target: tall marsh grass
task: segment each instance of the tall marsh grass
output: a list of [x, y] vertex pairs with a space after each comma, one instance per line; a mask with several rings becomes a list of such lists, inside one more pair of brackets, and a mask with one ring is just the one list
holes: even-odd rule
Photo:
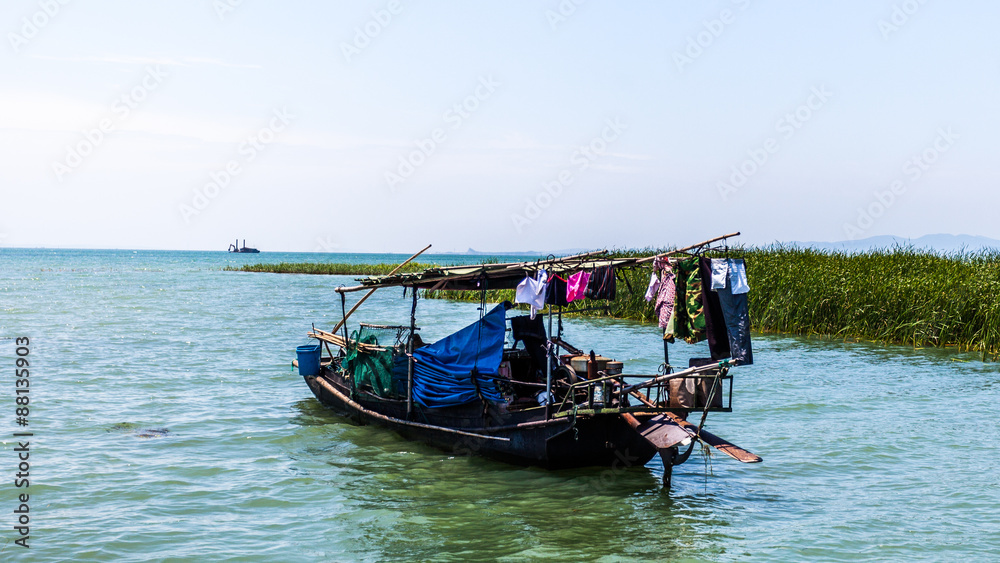
[[742, 251], [751, 287], [750, 300], [752, 322], [758, 330], [802, 334], [815, 334], [909, 344], [916, 346], [955, 346], [995, 357], [1000, 353], [1000, 253], [994, 251], [940, 255], [904, 248], [877, 250], [855, 254], [833, 253], [774, 246]]
[[[284, 262], [275, 264], [267, 264], [261, 263], [236, 267], [227, 265], [224, 270], [229, 271], [280, 273], [331, 275], [356, 275], [360, 276], [383, 275], [389, 274], [397, 265], [393, 264], [358, 264], [336, 263], [289, 263]], [[410, 263], [403, 267], [399, 272], [411, 272], [420, 271], [432, 267], [432, 264]]]

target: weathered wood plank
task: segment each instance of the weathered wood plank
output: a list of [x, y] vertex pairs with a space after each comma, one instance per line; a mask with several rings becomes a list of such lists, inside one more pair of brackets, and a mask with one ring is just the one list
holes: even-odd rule
[[640, 423], [636, 418], [626, 412], [623, 417], [636, 431], [661, 452], [672, 447], [685, 440], [692, 438], [693, 434], [673, 421], [667, 416], [662, 414], [654, 417], [644, 423]]
[[734, 444], [703, 429], [698, 432], [698, 426], [682, 419], [678, 416], [672, 413], [665, 413], [665, 416], [669, 417], [677, 424], [686, 430], [695, 433], [701, 441], [719, 450], [725, 454], [743, 463], [758, 463], [763, 461], [761, 457], [746, 450]]

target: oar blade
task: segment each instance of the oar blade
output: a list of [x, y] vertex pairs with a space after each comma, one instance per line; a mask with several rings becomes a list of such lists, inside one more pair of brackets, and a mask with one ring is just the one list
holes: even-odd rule
[[693, 437], [691, 432], [664, 415], [659, 415], [641, 423], [630, 414], [623, 414], [623, 416], [637, 432], [659, 451], [663, 451]]
[[743, 463], [758, 463], [764, 461], [761, 457], [735, 445], [722, 438], [703, 430], [700, 432], [700, 439], [704, 442], [716, 448], [727, 455]]
[[719, 450], [725, 454], [743, 463], [758, 463], [764, 461], [761, 457], [738, 446], [703, 429], [699, 433], [697, 426], [687, 421], [672, 413], [666, 413], [668, 418], [673, 422], [687, 431], [698, 435], [701, 441]]

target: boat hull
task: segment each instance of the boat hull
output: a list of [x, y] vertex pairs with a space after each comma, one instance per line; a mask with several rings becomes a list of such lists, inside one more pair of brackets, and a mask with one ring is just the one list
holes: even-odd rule
[[510, 412], [505, 405], [475, 403], [456, 407], [432, 409], [414, 407], [413, 417], [407, 422], [405, 401], [387, 400], [364, 392], [351, 397], [349, 383], [340, 376], [325, 370], [321, 375], [305, 377], [308, 385], [320, 402], [335, 412], [361, 424], [369, 424], [387, 428], [408, 439], [424, 443], [449, 452], [464, 455], [477, 455], [513, 464], [558, 469], [597, 466], [623, 467], [645, 465], [658, 451], [636, 432], [618, 415], [580, 416], [546, 420], [544, 408]]

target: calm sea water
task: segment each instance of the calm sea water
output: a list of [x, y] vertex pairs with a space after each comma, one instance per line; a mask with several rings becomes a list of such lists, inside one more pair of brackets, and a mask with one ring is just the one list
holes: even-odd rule
[[[197, 561], [565, 560], [784, 561], [988, 561], [1000, 558], [999, 366], [952, 352], [774, 336], [755, 338], [755, 366], [736, 369], [735, 413], [710, 416], [709, 429], [764, 457], [764, 464], [742, 465], [720, 455], [698, 455], [675, 470], [671, 494], [662, 492], [660, 460], [616, 474], [595, 469], [551, 472], [444, 454], [374, 428], [354, 426], [328, 413], [289, 365], [311, 324], [329, 328], [340, 317], [340, 300], [330, 289], [351, 278], [223, 272], [224, 265], [263, 261], [395, 261], [406, 257], [269, 253], [246, 256], [215, 252], [0, 250], [0, 405], [3, 449], [0, 453], [0, 561]], [[14, 337], [31, 337], [30, 551], [15, 545], [16, 469], [13, 387]], [[656, 326], [605, 320], [567, 320], [567, 341], [624, 361], [628, 371], [654, 371], [662, 353]], [[417, 313], [425, 338], [435, 339], [476, 319], [475, 305], [422, 299]], [[398, 290], [383, 290], [368, 301], [357, 321], [406, 323], [409, 303]], [[705, 349], [681, 344], [671, 350], [677, 364]]]

